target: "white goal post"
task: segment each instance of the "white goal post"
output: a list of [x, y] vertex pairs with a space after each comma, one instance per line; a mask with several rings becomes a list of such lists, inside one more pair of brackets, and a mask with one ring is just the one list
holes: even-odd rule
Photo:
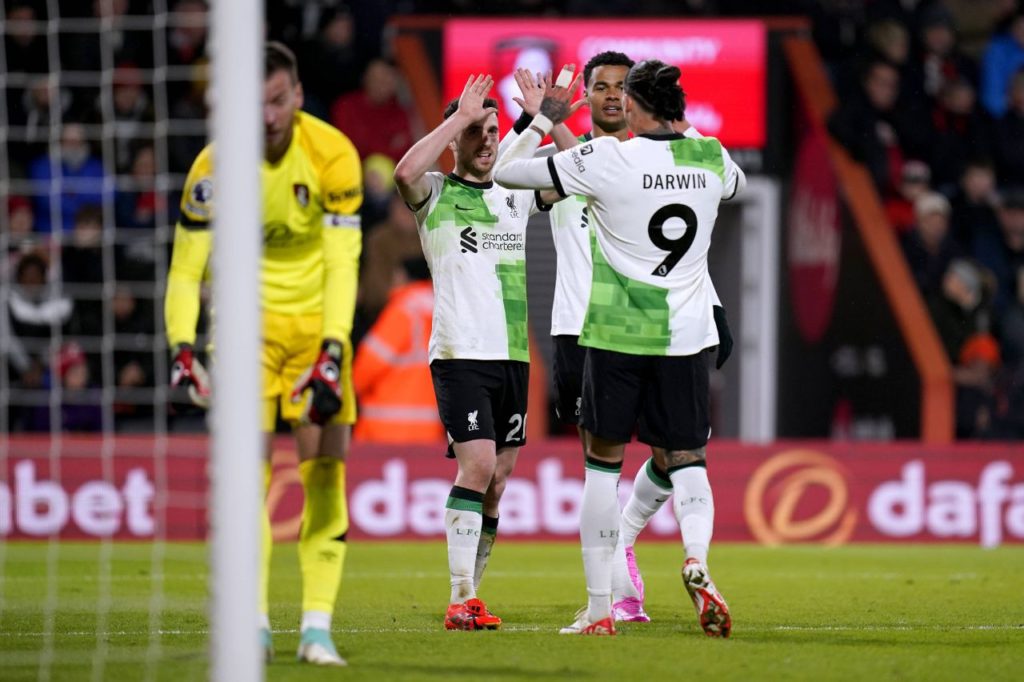
[[258, 304], [262, 214], [260, 167], [263, 147], [262, 118], [263, 51], [262, 46], [263, 0], [215, 0], [212, 4], [212, 119], [216, 205], [213, 232], [214, 322], [213, 404], [211, 418], [212, 441], [210, 562], [211, 680], [263, 680], [262, 652], [259, 641], [258, 576], [260, 561], [261, 461], [263, 448], [260, 413], [261, 379], [259, 360], [260, 317]]

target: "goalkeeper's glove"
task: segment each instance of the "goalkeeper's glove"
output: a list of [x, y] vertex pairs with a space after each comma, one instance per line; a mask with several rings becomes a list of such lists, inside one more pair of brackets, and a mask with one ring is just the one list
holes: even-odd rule
[[190, 401], [195, 405], [206, 409], [209, 405], [210, 395], [210, 384], [208, 375], [205, 369], [196, 357], [191, 344], [183, 343], [175, 347], [171, 368], [171, 377], [170, 382], [171, 388], [180, 388], [187, 387]]
[[311, 368], [298, 379], [291, 394], [291, 402], [296, 403], [305, 400], [301, 419], [301, 423], [311, 423], [323, 426], [341, 410], [342, 404], [340, 384], [342, 357], [342, 343], [329, 339], [323, 342], [319, 356]]
[[717, 369], [721, 369], [731, 354], [733, 347], [733, 339], [727, 321], [724, 307], [720, 306], [713, 306], [713, 315], [719, 338], [718, 350], [715, 365]]

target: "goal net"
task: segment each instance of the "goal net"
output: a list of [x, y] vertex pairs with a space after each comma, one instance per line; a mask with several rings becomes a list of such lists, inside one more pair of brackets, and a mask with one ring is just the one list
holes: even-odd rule
[[[4, 48], [0, 53], [0, 301], [0, 516], [0, 679], [156, 679], [169, 660], [189, 678], [204, 677], [211, 659], [217, 677], [217, 632], [231, 631], [206, 604], [229, 609], [235, 597], [207, 586], [207, 565], [223, 571], [224, 547], [207, 546], [209, 488], [224, 478], [223, 464], [207, 444], [205, 415], [186, 409], [167, 388], [169, 358], [163, 327], [162, 306], [181, 188], [192, 160], [221, 125], [209, 108], [208, 85], [216, 81], [214, 60], [240, 48], [256, 74], [258, 4], [224, 1], [212, 7], [202, 0], [102, 0], [74, 3], [51, 0], [6, 0], [0, 22]], [[248, 449], [255, 482], [259, 451], [254, 435], [239, 439], [230, 411], [213, 409], [215, 440], [233, 439]], [[251, 36], [237, 23], [230, 29], [246, 35], [221, 41], [214, 56], [210, 37], [216, 14], [251, 20]], [[249, 92], [240, 99], [255, 122], [239, 127], [257, 139], [259, 76], [242, 73], [238, 79]], [[222, 540], [233, 528], [214, 519], [212, 537]], [[221, 90], [227, 107], [240, 86], [230, 82]], [[203, 314], [196, 346], [206, 346], [208, 322]], [[252, 651], [256, 652], [256, 620], [252, 616]], [[247, 329], [256, 337], [255, 316]], [[252, 197], [259, 186], [242, 187]]]

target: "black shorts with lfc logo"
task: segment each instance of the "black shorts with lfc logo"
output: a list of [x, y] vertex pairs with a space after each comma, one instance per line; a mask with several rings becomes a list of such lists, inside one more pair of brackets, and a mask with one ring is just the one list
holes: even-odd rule
[[432, 361], [430, 367], [439, 413], [451, 441], [459, 443], [477, 439], [494, 439], [497, 449], [523, 446], [526, 442], [526, 417], [528, 399], [529, 363], [507, 360], [477, 360], [451, 359]]
[[570, 335], [557, 335], [553, 337], [554, 348], [553, 372], [555, 396], [555, 407], [557, 415], [563, 423], [575, 425], [580, 424], [583, 375], [586, 348], [578, 344], [579, 337]]
[[588, 347], [584, 367], [581, 423], [589, 432], [603, 439], [618, 442], [629, 442], [636, 427], [640, 441], [651, 446], [672, 450], [693, 450], [706, 445], [710, 434], [708, 353], [702, 352], [687, 356], [649, 356], [628, 354]]

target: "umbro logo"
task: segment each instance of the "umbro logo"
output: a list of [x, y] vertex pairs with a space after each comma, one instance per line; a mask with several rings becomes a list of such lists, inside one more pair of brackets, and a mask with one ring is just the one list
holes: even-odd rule
[[478, 242], [476, 238], [476, 234], [471, 227], [466, 227], [460, 234], [460, 242], [462, 254], [467, 252], [476, 253], [478, 252]]

